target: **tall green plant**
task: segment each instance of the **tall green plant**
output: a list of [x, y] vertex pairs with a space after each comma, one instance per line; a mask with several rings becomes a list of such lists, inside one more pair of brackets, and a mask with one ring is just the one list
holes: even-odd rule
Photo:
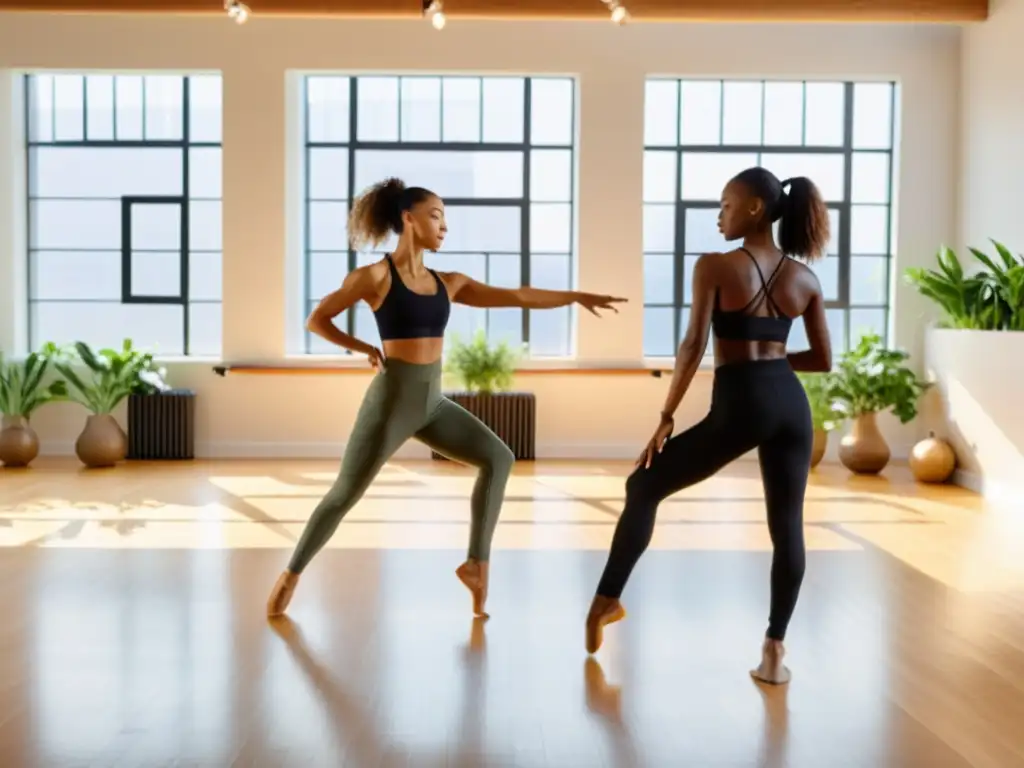
[[49, 343], [41, 351], [29, 354], [23, 362], [5, 361], [0, 350], [0, 413], [9, 416], [30, 418], [34, 411], [46, 404], [66, 399], [68, 394], [66, 382], [59, 380], [55, 380], [44, 386], [43, 382], [52, 362], [51, 355], [55, 347]]
[[948, 328], [982, 330], [1024, 330], [1024, 264], [999, 242], [992, 240], [998, 255], [998, 262], [974, 247], [968, 248], [982, 266], [980, 270], [967, 275], [957, 255], [944, 245], [937, 254], [938, 269], [908, 268], [904, 274], [905, 280], [923, 295], [937, 304], [944, 313], [940, 325]]
[[451, 345], [447, 355], [443, 371], [456, 378], [467, 391], [488, 394], [510, 388], [519, 356], [513, 348], [503, 341], [493, 346], [489, 343], [484, 330], [479, 330], [470, 342], [463, 342], [457, 335], [453, 335]]
[[842, 415], [836, 411], [835, 405], [830, 395], [830, 389], [828, 375], [821, 373], [796, 373], [803, 386], [810, 406], [813, 426], [816, 431], [832, 431], [842, 420]]
[[[74, 355], [67, 349], [59, 350], [54, 356], [54, 364], [70, 385], [68, 397], [98, 415], [111, 413], [130, 394], [153, 394], [168, 388], [163, 378], [164, 371], [156, 367], [151, 354], [135, 350], [130, 339], [125, 339], [121, 350], [103, 349], [96, 352], [84, 342], [77, 342], [73, 345]], [[83, 377], [72, 368], [77, 358], [86, 368], [90, 375]]]
[[917, 416], [918, 400], [931, 385], [921, 380], [906, 364], [909, 355], [902, 350], [887, 349], [878, 335], [869, 334], [862, 337], [855, 347], [842, 355], [836, 368], [826, 376], [828, 395], [838, 412], [847, 418], [855, 418], [862, 415], [890, 410], [905, 424]]

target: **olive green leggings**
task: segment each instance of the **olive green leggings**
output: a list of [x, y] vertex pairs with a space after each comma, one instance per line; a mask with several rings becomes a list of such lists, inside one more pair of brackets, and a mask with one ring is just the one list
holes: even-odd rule
[[404, 442], [414, 437], [447, 458], [478, 468], [478, 475], [471, 497], [471, 521], [468, 556], [483, 561], [489, 560], [491, 543], [514, 457], [510, 449], [476, 417], [441, 394], [441, 363], [417, 364], [392, 359], [385, 362], [382, 372], [375, 375], [357, 415], [342, 461], [338, 478], [314, 511], [293, 554], [289, 567], [290, 572], [300, 573], [333, 535], [343, 517], [357, 503], [386, 462]]

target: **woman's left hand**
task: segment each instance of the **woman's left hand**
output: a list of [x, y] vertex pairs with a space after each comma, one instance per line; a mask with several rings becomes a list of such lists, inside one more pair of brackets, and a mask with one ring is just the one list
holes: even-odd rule
[[645, 469], [650, 468], [654, 454], [662, 451], [665, 443], [671, 435], [674, 428], [674, 421], [672, 418], [663, 416], [656, 430], [635, 464], [638, 468], [642, 463]]
[[603, 295], [599, 295], [581, 292], [576, 295], [576, 302], [596, 316], [601, 316], [595, 309], [607, 309], [617, 313], [618, 311], [612, 304], [625, 302], [628, 300], [624, 298]]

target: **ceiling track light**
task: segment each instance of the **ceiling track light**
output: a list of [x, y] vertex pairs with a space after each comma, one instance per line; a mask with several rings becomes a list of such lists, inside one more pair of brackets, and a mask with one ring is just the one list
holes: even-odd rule
[[430, 19], [432, 26], [437, 30], [442, 30], [446, 24], [446, 17], [443, 11], [443, 4], [442, 0], [422, 0], [423, 17]]
[[245, 4], [236, 0], [224, 0], [224, 8], [229, 18], [239, 25], [244, 24], [248, 19], [251, 14], [251, 9]]
[[610, 13], [610, 18], [612, 22], [618, 25], [624, 24], [629, 18], [629, 14], [625, 6], [616, 0], [602, 0], [605, 6], [609, 7]]

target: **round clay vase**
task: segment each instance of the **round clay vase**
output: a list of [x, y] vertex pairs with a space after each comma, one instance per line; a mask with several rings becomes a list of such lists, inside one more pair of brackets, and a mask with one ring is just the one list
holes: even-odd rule
[[823, 459], [827, 448], [828, 436], [828, 431], [821, 429], [816, 429], [814, 432], [812, 449], [811, 462], [810, 466], [813, 470]]
[[39, 455], [39, 439], [24, 416], [8, 416], [4, 415], [0, 423], [0, 463], [9, 468], [21, 468], [26, 467]]
[[854, 421], [850, 433], [843, 437], [839, 449], [839, 457], [842, 464], [856, 474], [876, 474], [886, 467], [891, 457], [890, 450], [877, 425], [876, 412], [861, 414]]
[[949, 443], [935, 436], [933, 432], [929, 432], [929, 437], [921, 441], [914, 446], [909, 457], [909, 465], [912, 473], [916, 480], [923, 483], [945, 483], [954, 472], [956, 465], [956, 458], [955, 453]]
[[85, 428], [76, 441], [75, 450], [78, 457], [86, 467], [94, 468], [111, 467], [124, 459], [127, 452], [127, 436], [114, 417], [108, 413], [88, 416]]

